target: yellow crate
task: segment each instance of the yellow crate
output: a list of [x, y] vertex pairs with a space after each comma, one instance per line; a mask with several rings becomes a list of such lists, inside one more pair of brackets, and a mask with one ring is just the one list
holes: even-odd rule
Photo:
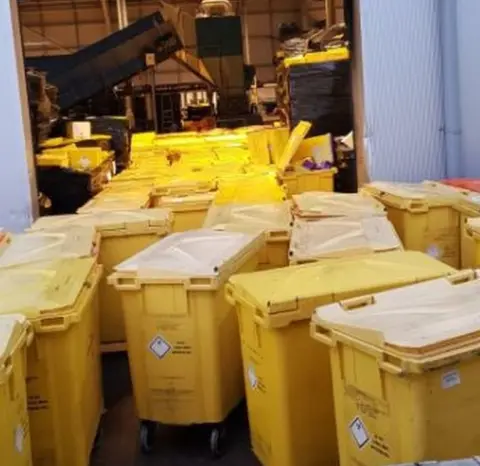
[[309, 64], [348, 60], [350, 56], [349, 50], [344, 47], [339, 47], [341, 48], [331, 49], [326, 51], [318, 52], [313, 52], [302, 55], [286, 58], [283, 61], [283, 65], [287, 68], [294, 66]]
[[45, 167], [50, 166], [56, 166], [67, 169], [70, 168], [70, 160], [68, 154], [65, 152], [58, 152], [56, 153], [50, 152], [46, 153], [42, 153], [37, 156], [36, 161], [37, 166]]
[[293, 212], [296, 217], [308, 219], [318, 219], [328, 217], [346, 217], [357, 218], [386, 215], [385, 207], [379, 202], [365, 193], [357, 193], [353, 194], [311, 191], [292, 196], [293, 200]]
[[6, 466], [32, 466], [30, 431], [27, 407], [26, 378], [26, 352], [33, 339], [33, 330], [23, 315], [8, 315], [0, 317], [0, 446], [2, 458], [2, 463]]
[[72, 226], [65, 228], [56, 228], [46, 232], [28, 232], [16, 235], [7, 236], [0, 244], [0, 269], [4, 269], [21, 265], [37, 262], [42, 262], [67, 258], [74, 258], [97, 257], [98, 252], [100, 245], [100, 237], [93, 227], [83, 226]]
[[285, 192], [279, 184], [275, 176], [270, 173], [250, 173], [222, 179], [218, 180], [218, 190], [215, 197], [215, 204], [220, 205], [234, 203], [251, 204], [281, 202], [286, 200], [286, 196]]
[[264, 466], [294, 466], [303, 465], [330, 466], [338, 463], [333, 402], [328, 352], [307, 335], [312, 313], [317, 306], [345, 299], [439, 277], [455, 272], [452, 268], [418, 252], [392, 252], [354, 259], [341, 259], [324, 264], [317, 263], [233, 276], [226, 286], [227, 297], [235, 305], [239, 316], [248, 411], [253, 451]]
[[300, 194], [305, 192], [316, 191], [332, 192], [334, 189], [334, 177], [336, 173], [336, 169], [315, 170], [308, 170], [300, 166], [295, 166], [281, 174], [281, 181], [284, 183], [289, 199], [294, 195]]
[[33, 461], [34, 465], [63, 466], [87, 466], [103, 410], [99, 348], [99, 333], [97, 287], [101, 276], [101, 267], [95, 265], [95, 259], [72, 259], [21, 266], [0, 272], [0, 314], [20, 313], [26, 316], [35, 329], [35, 340], [28, 350], [27, 371], [27, 388]]
[[102, 212], [89, 214], [42, 217], [33, 224], [32, 230], [37, 231], [41, 230], [46, 232], [62, 228], [94, 227], [101, 237], [98, 261], [105, 269], [105, 275], [101, 280], [99, 286], [100, 314], [100, 337], [103, 351], [126, 350], [125, 342], [126, 342], [123, 314], [118, 311], [121, 307], [120, 295], [115, 289], [107, 284], [106, 277], [114, 271], [114, 267], [170, 233], [172, 226], [172, 216], [170, 211], [165, 209], [141, 209], [143, 210]]
[[388, 217], [395, 227], [406, 249], [422, 251], [456, 268], [460, 268], [460, 214], [455, 208], [464, 196], [460, 192], [446, 186], [429, 183], [410, 184], [377, 182], [364, 186], [364, 190], [385, 205]]
[[156, 205], [156, 198], [160, 198], [164, 196], [186, 196], [194, 194], [208, 193], [216, 189], [216, 183], [213, 178], [213, 175], [209, 172], [201, 171], [176, 177], [160, 179], [156, 181], [152, 190], [152, 203]]
[[393, 226], [386, 217], [376, 216], [377, 217], [353, 218], [344, 217], [338, 218], [327, 218], [316, 220], [309, 220], [295, 219], [291, 237], [289, 256], [291, 264], [297, 264], [345, 257], [387, 252], [397, 250], [403, 250], [402, 244]]
[[312, 126], [310, 122], [301, 121], [293, 130], [288, 140], [283, 152], [280, 157], [276, 164], [280, 172], [284, 172], [290, 164], [298, 149], [310, 130]]
[[99, 166], [107, 159], [113, 155], [113, 152], [104, 151], [98, 148], [92, 147], [87, 147], [85, 148], [77, 148], [74, 150], [70, 150], [67, 152], [70, 160], [70, 167], [75, 170], [85, 171], [93, 169]]
[[230, 204], [222, 206], [212, 206], [209, 211], [205, 220], [204, 227], [222, 230], [255, 229], [264, 231], [266, 238], [266, 246], [261, 250], [259, 258], [259, 270], [264, 270], [279, 267], [287, 266], [289, 261], [289, 247], [291, 234], [292, 218], [289, 202], [252, 205]]
[[182, 196], [168, 196], [158, 197], [154, 199], [154, 207], [159, 207], [171, 210], [173, 214], [173, 221], [172, 232], [181, 232], [201, 228], [205, 220], [208, 211], [213, 202], [215, 195], [214, 193], [202, 193], [200, 194], [193, 194]]
[[329, 134], [307, 138], [302, 141], [291, 161], [301, 163], [306, 159], [313, 160], [318, 163], [325, 162], [334, 163], [333, 144], [332, 138], [330, 134]]
[[[264, 243], [263, 236], [234, 232], [216, 232], [212, 230], [199, 230], [169, 236], [119, 266], [109, 280], [121, 293], [126, 325], [129, 360], [135, 401], [138, 415], [142, 421], [152, 421], [172, 425], [213, 424], [222, 423], [231, 411], [243, 398], [242, 368], [238, 324], [233, 308], [225, 301], [224, 284], [231, 274], [241, 271], [250, 271], [256, 269], [258, 252]], [[147, 423], [142, 425], [142, 429], [150, 429]], [[212, 433], [212, 443], [215, 439], [217, 431]]]
[[356, 465], [418, 464], [433, 458], [440, 460], [451, 460], [476, 454], [478, 450], [480, 398], [478, 392], [479, 361], [477, 355], [480, 348], [477, 299], [480, 292], [480, 282], [473, 272], [463, 271], [449, 278], [432, 281], [374, 295], [366, 296], [319, 308], [313, 317], [311, 331], [313, 338], [323, 343], [322, 349], [329, 350], [332, 370], [336, 422], [341, 466]]

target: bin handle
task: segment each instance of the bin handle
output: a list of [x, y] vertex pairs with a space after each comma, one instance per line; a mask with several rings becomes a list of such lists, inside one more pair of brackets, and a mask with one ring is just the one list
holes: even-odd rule
[[0, 379], [1, 380], [7, 381], [10, 377], [13, 371], [13, 360], [11, 356], [7, 358], [6, 358], [3, 364], [3, 367], [2, 376]]
[[452, 285], [457, 285], [469, 282], [474, 280], [478, 277], [477, 276], [476, 272], [473, 270], [464, 270], [457, 272], [452, 275], [448, 276], [447, 279], [451, 284]]
[[349, 311], [364, 307], [375, 304], [376, 300], [375, 301], [375, 296], [371, 295], [362, 296], [346, 300], [340, 302], [340, 305], [344, 311]]
[[392, 375], [398, 376], [403, 374], [403, 369], [400, 367], [390, 362], [384, 361], [380, 361], [379, 364], [380, 369]]
[[34, 339], [35, 333], [34, 334], [34, 329], [32, 325], [29, 325], [26, 331], [26, 345], [27, 347], [31, 345]]
[[331, 348], [334, 348], [336, 345], [336, 343], [331, 336], [326, 334], [324, 328], [317, 324], [312, 324], [311, 327], [311, 336], [316, 340], [322, 343]]
[[234, 297], [234, 293], [233, 288], [230, 284], [227, 283], [225, 286], [225, 298], [229, 305], [230, 304], [232, 306], [236, 306], [236, 301]]

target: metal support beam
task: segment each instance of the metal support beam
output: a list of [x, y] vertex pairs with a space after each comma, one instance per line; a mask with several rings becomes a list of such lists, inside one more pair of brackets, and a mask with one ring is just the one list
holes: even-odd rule
[[335, 0], [325, 0], [325, 17], [327, 25], [327, 27], [329, 27], [335, 24], [336, 24], [336, 15]]
[[29, 33], [33, 34], [42, 39], [43, 39], [52, 45], [57, 49], [67, 53], [71, 53], [73, 51], [77, 49], [75, 48], [68, 48], [52, 39], [43, 33], [37, 31], [31, 28], [26, 26], [22, 26], [24, 30], [29, 32]]
[[107, 2], [109, 0], [100, 0], [101, 5], [104, 18], [105, 26], [107, 35], [112, 33], [112, 24], [110, 15], [109, 6]]

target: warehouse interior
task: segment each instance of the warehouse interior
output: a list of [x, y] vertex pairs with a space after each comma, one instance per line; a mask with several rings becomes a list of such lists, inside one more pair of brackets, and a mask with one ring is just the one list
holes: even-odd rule
[[478, 39], [479, 0], [68, 0], [8, 0], [0, 9], [3, 67], [0, 79], [2, 101], [0, 195], [0, 432], [1, 466], [474, 466], [480, 464], [478, 379], [480, 346], [480, 196], [478, 63], [472, 57], [471, 45]]

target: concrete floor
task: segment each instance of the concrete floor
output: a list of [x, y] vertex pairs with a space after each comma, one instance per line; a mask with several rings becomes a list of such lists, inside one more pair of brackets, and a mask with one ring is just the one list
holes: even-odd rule
[[215, 461], [210, 458], [208, 446], [209, 431], [203, 427], [185, 428], [159, 427], [154, 450], [151, 455], [146, 456], [140, 453], [138, 445], [138, 422], [135, 416], [126, 354], [112, 354], [104, 357], [104, 387], [106, 411], [103, 421], [103, 436], [100, 445], [93, 455], [91, 466], [206, 466], [210, 465], [223, 466], [260, 466], [250, 450], [247, 418], [244, 406], [240, 406], [226, 422], [228, 432], [226, 453], [222, 458]]

